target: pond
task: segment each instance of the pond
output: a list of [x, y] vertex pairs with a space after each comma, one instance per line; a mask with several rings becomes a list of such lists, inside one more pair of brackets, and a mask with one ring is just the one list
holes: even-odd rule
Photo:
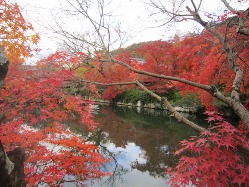
[[[113, 174], [100, 180], [93, 181], [92, 187], [150, 187], [154, 186], [159, 187], [164, 186], [170, 186], [167, 183], [168, 178], [165, 171], [167, 167], [173, 167], [176, 163], [178, 158], [174, 156], [174, 152], [177, 148], [180, 141], [193, 135], [197, 135], [196, 131], [170, 117], [168, 113], [162, 110], [142, 109], [131, 109], [123, 107], [115, 107], [103, 106], [94, 112], [95, 120], [98, 124], [98, 132], [92, 136], [91, 140], [100, 146], [100, 150], [103, 155], [107, 157], [112, 157], [111, 161], [102, 168], [103, 170], [111, 172]], [[193, 115], [188, 117], [196, 121], [200, 119]], [[205, 123], [203, 119], [200, 123]], [[88, 186], [91, 186], [90, 181]]]

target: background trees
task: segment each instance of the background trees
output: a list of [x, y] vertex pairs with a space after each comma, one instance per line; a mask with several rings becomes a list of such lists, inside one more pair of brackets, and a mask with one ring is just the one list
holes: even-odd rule
[[[174, 9], [174, 7], [170, 10], [165, 6], [161, 3], [157, 3], [153, 1], [150, 1], [152, 6], [158, 10], [164, 12], [168, 15], [175, 19], [189, 19], [193, 20], [198, 23], [202, 26], [214, 36], [213, 42], [217, 42], [220, 46], [220, 50], [224, 50], [226, 55], [227, 66], [233, 71], [233, 78], [230, 93], [230, 97], [222, 97], [226, 96], [217, 88], [207, 90], [211, 95], [228, 104], [236, 113], [240, 117], [248, 128], [248, 119], [244, 116], [248, 116], [248, 112], [246, 108], [241, 104], [239, 97], [240, 92], [243, 78], [243, 73], [247, 68], [247, 64], [244, 64], [244, 60], [240, 58], [240, 52], [237, 47], [239, 45], [244, 45], [238, 40], [233, 38], [239, 38], [241, 34], [243, 39], [243, 37], [248, 37], [248, 35], [244, 32], [239, 31], [241, 27], [247, 30], [245, 25], [248, 21], [248, 10], [236, 10], [226, 1], [224, 0], [222, 1], [226, 8], [227, 13], [216, 17], [209, 16], [211, 15], [206, 13], [207, 17], [213, 18], [212, 22], [204, 21], [203, 17], [200, 13], [201, 9], [201, 3], [195, 3], [194, 1], [190, 1], [189, 5], [184, 3], [180, 1], [175, 1], [179, 4], [179, 9]], [[214, 19], [216, 22], [220, 22], [221, 27], [213, 23]], [[211, 66], [215, 63], [208, 63], [207, 66]], [[234, 16], [226, 20], [228, 15]], [[240, 44], [235, 44], [232, 42], [237, 42]], [[183, 4], [187, 7], [182, 8]], [[237, 33], [235, 32], [237, 29]]]
[[[98, 61], [101, 65], [105, 62], [112, 62], [121, 65], [136, 74], [136, 81], [138, 76], [139, 75], [153, 77], [170, 81], [176, 81], [195, 88], [201, 89], [200, 93], [204, 95], [209, 95], [218, 99], [230, 106], [248, 127], [248, 110], [240, 103], [239, 96], [242, 86], [243, 72], [247, 72], [247, 67], [246, 60], [240, 58], [240, 55], [246, 54], [244, 50], [240, 51], [239, 46], [247, 45], [247, 42], [243, 43], [243, 37], [248, 37], [242, 33], [237, 33], [233, 31], [242, 24], [247, 25], [247, 10], [232, 11], [225, 7], [229, 12], [226, 16], [232, 15], [227, 22], [223, 22], [224, 18], [223, 14], [210, 18], [210, 21], [203, 21], [199, 12], [203, 8], [201, 2], [197, 4], [193, 1], [188, 2], [189, 4], [176, 1], [175, 7], [179, 5], [178, 9], [171, 8], [177, 13], [166, 9], [167, 6], [156, 2], [150, 1], [150, 5], [163, 13], [170, 15], [174, 18], [172, 21], [177, 18], [182, 19], [189, 19], [195, 21], [205, 28], [202, 35], [203, 38], [196, 39], [197, 45], [192, 44], [192, 38], [188, 39], [184, 39], [189, 49], [184, 47], [185, 50], [178, 49], [181, 53], [182, 56], [179, 56], [179, 70], [181, 73], [180, 78], [177, 76], [173, 76], [169, 73], [162, 74], [142, 70], [117, 58], [110, 53], [111, 39], [111, 31], [110, 26], [106, 27], [101, 20], [106, 19], [103, 12], [101, 18], [92, 17], [90, 13], [90, 6], [81, 6], [80, 2], [74, 1], [71, 5], [84, 19], [89, 20], [90, 23], [99, 42], [97, 53], [102, 53]], [[212, 78], [216, 73], [216, 77], [220, 76], [221, 67], [228, 69], [234, 74], [230, 78], [229, 82], [233, 82], [230, 86], [226, 84], [225, 90], [229, 90], [230, 96], [227, 96], [223, 89], [218, 88], [216, 84], [223, 84], [223, 82], [218, 83]], [[213, 43], [213, 51], [209, 51], [210, 59], [203, 55], [205, 51], [199, 51], [203, 49], [207, 51], [206, 47], [212, 45]], [[104, 1], [102, 1], [92, 6], [97, 6], [104, 7]], [[95, 45], [96, 42], [89, 42], [87, 43], [91, 46]], [[205, 19], [210, 17], [210, 14], [205, 14]], [[75, 37], [71, 41], [76, 41], [79, 39]], [[187, 5], [186, 11], [183, 6]], [[71, 31], [60, 32], [63, 36], [63, 33]], [[191, 55], [196, 58], [192, 60]], [[194, 52], [188, 55], [187, 52]], [[94, 54], [89, 54], [92, 58]], [[107, 35], [103, 33], [105, 32], [109, 33]], [[229, 20], [233, 20], [232, 24]], [[237, 21], [241, 20], [241, 24]], [[104, 32], [100, 32], [101, 28]], [[188, 60], [188, 64], [184, 62]], [[241, 71], [243, 67], [245, 71]], [[198, 72], [193, 72], [198, 69]], [[227, 80], [226, 76], [223, 77]], [[235, 56], [235, 50], [237, 54]]]

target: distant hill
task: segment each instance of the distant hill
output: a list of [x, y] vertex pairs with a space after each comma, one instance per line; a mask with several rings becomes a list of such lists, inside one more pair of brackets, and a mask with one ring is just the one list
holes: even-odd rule
[[152, 41], [148, 41], [150, 42], [146, 42], [136, 43], [131, 45], [125, 48], [120, 48], [111, 52], [111, 55], [115, 56], [116, 55], [123, 52], [127, 52], [129, 51], [131, 55], [132, 58], [143, 58], [143, 56], [136, 53], [136, 50], [142, 46], [149, 43], [154, 42]]

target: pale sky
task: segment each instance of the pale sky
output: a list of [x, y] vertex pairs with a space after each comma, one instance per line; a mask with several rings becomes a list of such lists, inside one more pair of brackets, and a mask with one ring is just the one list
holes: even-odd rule
[[[109, 0], [113, 3], [108, 6], [110, 11], [114, 10], [112, 19], [116, 24], [120, 23], [121, 30], [129, 32], [129, 41], [124, 45], [127, 46], [136, 43], [145, 41], [162, 40], [166, 40], [173, 37], [176, 33], [179, 34], [185, 34], [193, 30], [193, 23], [183, 24], [178, 25], [173, 23], [170, 27], [165, 27], [151, 28], [149, 27], [158, 25], [149, 15], [148, 6], [145, 5], [144, 0]], [[38, 54], [38, 56], [42, 55], [46, 55], [55, 52], [58, 47], [57, 42], [58, 44], [57, 36], [53, 35], [51, 30], [47, 29], [44, 25], [49, 24], [53, 24], [55, 18], [65, 27], [69, 28], [71, 30], [78, 30], [87, 28], [87, 24], [82, 21], [76, 23], [74, 18], [70, 18], [62, 14], [60, 9], [63, 7], [66, 7], [64, 0], [10, 0], [16, 2], [21, 6], [23, 14], [26, 19], [32, 23], [36, 30], [40, 34], [41, 38], [39, 46], [42, 50], [41, 54]], [[220, 11], [221, 7], [220, 0], [203, 0], [203, 3], [206, 10], [211, 11]], [[162, 0], [162, 2], [170, 2], [170, 0], [166, 1]], [[92, 14], [96, 13], [93, 10]], [[75, 2], [73, 0], [69, 2]]]
[[[142, 2], [138, 0], [114, 0], [115, 4], [113, 7], [116, 8], [115, 13], [116, 17], [117, 17], [116, 21], [121, 23], [121, 27], [126, 31], [129, 30], [130, 37], [130, 41], [127, 42], [126, 46], [130, 44], [145, 41], [149, 41], [162, 39], [166, 39], [170, 35], [168, 30], [164, 28], [157, 28], [149, 29], [149, 27], [154, 26], [154, 23], [150, 23], [151, 21], [148, 17], [148, 12], [146, 8]], [[23, 7], [24, 16], [33, 24], [35, 28], [40, 34], [42, 38], [41, 44], [43, 43], [48, 47], [52, 49], [56, 48], [56, 39], [54, 38], [49, 39], [51, 31], [50, 31], [42, 26], [47, 22], [51, 23], [53, 20], [52, 13], [55, 17], [59, 11], [60, 11], [62, 0], [14, 0], [18, 2], [21, 7]], [[74, 27], [72, 22], [68, 21], [64, 26], [70, 27]], [[171, 35], [173, 34], [176, 27], [172, 28]], [[64, 22], [65, 20], [68, 18], [64, 18]]]

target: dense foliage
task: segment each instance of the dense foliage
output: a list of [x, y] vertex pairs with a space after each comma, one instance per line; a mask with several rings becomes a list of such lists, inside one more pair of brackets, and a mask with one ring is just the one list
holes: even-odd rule
[[54, 68], [55, 62], [51, 64], [51, 61], [42, 60], [42, 65], [36, 67], [18, 66], [10, 66], [8, 76], [6, 77], [5, 86], [1, 92], [1, 114], [6, 122], [2, 122], [0, 129], [1, 133], [0, 137], [7, 150], [11, 150], [17, 146], [21, 147], [25, 150], [27, 157], [25, 164], [26, 179], [30, 187], [39, 184], [57, 185], [67, 181], [73, 182], [83, 185], [86, 180], [100, 177], [106, 175], [99, 170], [103, 162], [107, 161], [96, 151], [97, 148], [91, 143], [87, 142], [84, 138], [70, 132], [67, 126], [67, 121], [75, 119], [81, 121], [81, 125], [85, 125], [92, 130], [96, 127], [91, 118], [89, 104], [85, 101], [77, 97], [69, 95], [63, 90], [66, 85], [65, 80], [72, 76], [72, 72], [62, 67], [57, 64], [57, 68]]
[[175, 152], [175, 155], [183, 154], [176, 168], [169, 168], [167, 173], [171, 175], [170, 182], [175, 186], [186, 186], [190, 184], [197, 186], [226, 186], [226, 184], [237, 185], [241, 186], [249, 184], [249, 166], [245, 162], [242, 157], [237, 154], [238, 146], [243, 145], [247, 150], [249, 146], [249, 141], [247, 136], [248, 132], [241, 123], [239, 130], [237, 129], [229, 123], [227, 122], [220, 116], [214, 112], [206, 112], [209, 122], [213, 122], [217, 123], [207, 131], [202, 132], [199, 137], [195, 136], [191, 137], [190, 140], [184, 140], [180, 142], [181, 148]]
[[[31, 54], [30, 42], [37, 43], [38, 35], [26, 36], [27, 31], [32, 32], [32, 26], [24, 20], [20, 12], [18, 5], [1, 1], [0, 5], [3, 12], [0, 14], [1, 18], [0, 34], [7, 39], [2, 41], [2, 44], [10, 61], [8, 74], [5, 80], [5, 84], [0, 93], [0, 114], [1, 118], [0, 133], [0, 139], [4, 146], [6, 151], [19, 147], [23, 148], [26, 154], [25, 167], [25, 179], [28, 186], [46, 185], [51, 186], [57, 186], [67, 182], [73, 182], [78, 185], [84, 186], [86, 182], [107, 175], [99, 170], [103, 163], [108, 161], [96, 151], [97, 147], [92, 143], [87, 141], [82, 137], [71, 132], [67, 126], [67, 121], [77, 119], [81, 125], [85, 125], [92, 130], [96, 128], [90, 112], [89, 103], [77, 97], [69, 95], [65, 90], [67, 84], [66, 80], [73, 76], [73, 71], [66, 67], [64, 62], [60, 60], [61, 54], [57, 53], [48, 58], [41, 61], [35, 66], [26, 66], [21, 64], [25, 58]], [[69, 64], [77, 65], [76, 57], [70, 61], [69, 56], [62, 56], [67, 58]], [[85, 54], [79, 53], [79, 59]]]
[[19, 7], [17, 4], [14, 4], [10, 3], [6, 0], [1, 0], [0, 5], [0, 24], [1, 22], [0, 28], [1, 44], [4, 49], [7, 56], [10, 62], [15, 63], [20, 63], [24, 62], [25, 58], [26, 58], [31, 55], [31, 48], [32, 48], [30, 44], [37, 44], [37, 43], [39, 39], [39, 35], [33, 32], [34, 28], [33, 28], [31, 23], [27, 22], [23, 17]]
[[[213, 42], [214, 37], [206, 31], [200, 34], [191, 34], [180, 40], [178, 36], [174, 40], [166, 41], [156, 41], [143, 44], [136, 49], [136, 53], [142, 56], [145, 62], [141, 64], [137, 62], [136, 66], [138, 66], [142, 69], [150, 72], [172, 76], [176, 76], [193, 80], [200, 83], [209, 84], [214, 84], [225, 92], [230, 92], [234, 76], [230, 69], [225, 64], [226, 60], [226, 56], [222, 54], [221, 48], [218, 43]], [[167, 93], [173, 88], [182, 92], [183, 94], [187, 92], [196, 94], [198, 92], [198, 96], [201, 100], [203, 105], [210, 107], [213, 103], [211, 95], [206, 93], [205, 91], [201, 91], [197, 88], [180, 83], [161, 80], [157, 78], [153, 78], [146, 76], [139, 76], [135, 78], [145, 83], [148, 88], [159, 93]], [[234, 41], [234, 46], [241, 46], [238, 47], [240, 59], [238, 61], [244, 69], [244, 77], [248, 77], [249, 67], [245, 62], [249, 61], [248, 52], [248, 43], [242, 44], [240, 43], [244, 40], [244, 36], [236, 35], [237, 40]], [[122, 68], [123, 72], [117, 72], [110, 76], [117, 81], [131, 81], [130, 77], [122, 75], [128, 71], [124, 68]], [[132, 55], [127, 51], [117, 55], [117, 58], [129, 62]], [[249, 84], [248, 79], [245, 79], [242, 88], [242, 94], [248, 94], [248, 90]], [[111, 89], [114, 91], [108, 93], [111, 95], [116, 95], [117, 93], [115, 89]], [[112, 69], [120, 67], [118, 65], [110, 64]], [[105, 64], [106, 71], [110, 72], [109, 66]], [[99, 80], [98, 76], [95, 80]]]

